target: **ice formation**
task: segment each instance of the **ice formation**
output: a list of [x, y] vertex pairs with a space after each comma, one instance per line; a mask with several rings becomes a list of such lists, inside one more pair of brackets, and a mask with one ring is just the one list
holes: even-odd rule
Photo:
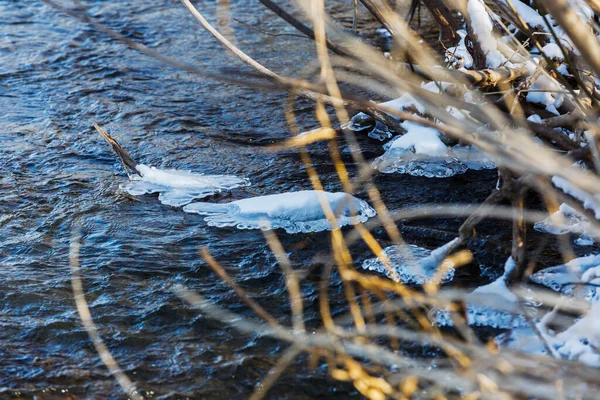
[[589, 280], [598, 271], [600, 271], [600, 255], [588, 255], [588, 256], [576, 258], [564, 264], [543, 269], [533, 274], [530, 279], [534, 282], [548, 287], [556, 291], [562, 291], [565, 293], [569, 293], [573, 291], [573, 285], [569, 285], [569, 283], [579, 282]]
[[594, 212], [597, 219], [600, 219], [600, 195], [592, 195], [576, 187], [569, 182], [565, 179], [555, 175], [552, 179], [552, 183], [558, 188], [567, 194], [574, 197], [582, 202], [585, 208]]
[[560, 205], [558, 210], [549, 217], [542, 221], [538, 222], [533, 226], [537, 231], [560, 235], [561, 234], [571, 233], [581, 235], [575, 242], [576, 244], [585, 245], [593, 244], [594, 241], [589, 220], [582, 214], [568, 205], [564, 203]]
[[387, 126], [379, 121], [375, 121], [372, 117], [364, 113], [360, 112], [354, 116], [346, 127], [347, 128], [355, 132], [367, 132], [368, 136], [375, 139], [382, 141], [391, 138], [392, 134]]
[[[494, 281], [487, 285], [481, 286], [466, 296], [467, 308], [467, 321], [468, 325], [487, 326], [500, 329], [513, 328], [527, 326], [527, 321], [524, 316], [517, 312], [518, 297], [507, 288], [507, 279], [516, 266], [514, 259], [510, 258], [505, 263], [503, 275]], [[444, 310], [434, 310], [434, 322], [439, 325], [444, 326], [450, 326], [453, 324], [448, 312]]]
[[151, 193], [159, 193], [159, 201], [163, 204], [179, 207], [189, 203], [195, 199], [199, 199], [212, 195], [221, 191], [249, 185], [248, 180], [230, 175], [208, 175], [198, 174], [183, 170], [167, 169], [159, 169], [141, 164], [137, 164], [136, 168], [142, 176], [134, 176], [132, 181], [122, 185], [121, 188], [130, 194], [136, 196]]
[[426, 127], [410, 121], [405, 121], [400, 125], [407, 130], [406, 134], [395, 138], [384, 146], [386, 152], [374, 161], [374, 167], [384, 173], [397, 173], [434, 178], [448, 177], [464, 173], [469, 169], [479, 170], [484, 169], [492, 169], [496, 167], [494, 162], [482, 152], [475, 148], [468, 146], [460, 146], [448, 147], [441, 140], [437, 129], [430, 127]]
[[[536, 325], [539, 334], [542, 335], [553, 356], [570, 360], [582, 362], [591, 366], [600, 367], [600, 355], [598, 351], [600, 344], [600, 298], [597, 288], [600, 281], [600, 255], [592, 255], [575, 259], [566, 264], [545, 269], [533, 275], [531, 280], [547, 286], [556, 291], [561, 291], [566, 295], [581, 295], [581, 291], [574, 292], [574, 286], [567, 284], [573, 282], [585, 282], [592, 283], [583, 292], [587, 301], [589, 301], [590, 307], [586, 314], [566, 329], [560, 332], [555, 332], [547, 326], [554, 316], [554, 312], [547, 313]], [[517, 331], [502, 339], [507, 347], [514, 348], [533, 353], [546, 353], [545, 348], [539, 345], [532, 347], [536, 340], [537, 334], [527, 328]]]
[[316, 232], [331, 229], [331, 226], [324, 213], [320, 200], [327, 202], [336, 216], [338, 227], [365, 221], [377, 213], [364, 201], [342, 192], [334, 193], [312, 190], [262, 196], [234, 201], [230, 203], [219, 204], [200, 202], [188, 204], [182, 209], [186, 212], [205, 215], [205, 220], [210, 226], [225, 227], [236, 227], [240, 229], [274, 229], [283, 228], [287, 233]]
[[452, 280], [454, 276], [454, 269], [450, 269], [443, 271], [437, 271], [439, 266], [447, 255], [447, 249], [455, 245], [457, 238], [447, 244], [432, 251], [415, 245], [409, 245], [401, 247], [397, 246], [392, 246], [388, 247], [383, 250], [384, 255], [389, 259], [393, 271], [390, 271], [382, 261], [378, 258], [366, 259], [361, 266], [365, 269], [375, 271], [384, 274], [393, 279], [405, 283], [423, 284], [427, 282], [432, 282], [436, 283], [445, 282]]

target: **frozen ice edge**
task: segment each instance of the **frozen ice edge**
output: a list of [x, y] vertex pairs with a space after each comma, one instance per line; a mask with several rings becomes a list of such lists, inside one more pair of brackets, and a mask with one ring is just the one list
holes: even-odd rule
[[[590, 308], [570, 326], [561, 332], [555, 332], [548, 324], [554, 317], [555, 311], [547, 313], [536, 325], [538, 333], [542, 335], [553, 356], [583, 363], [595, 367], [600, 367], [600, 354], [597, 350], [600, 346], [600, 294], [597, 286], [600, 282], [600, 255], [593, 254], [588, 256], [576, 258], [565, 264], [544, 269], [533, 275], [531, 279], [535, 282], [545, 285], [556, 291], [561, 291], [566, 298], [571, 299], [583, 296], [589, 302]], [[532, 354], [547, 354], [545, 347], [541, 345], [536, 333], [526, 328], [513, 331], [509, 334], [499, 336], [496, 340], [500, 345]], [[582, 291], [574, 291], [572, 286], [567, 283], [576, 282], [587, 282], [593, 284]]]
[[255, 197], [222, 204], [199, 202], [188, 204], [182, 209], [186, 212], [204, 215], [208, 226], [223, 227], [235, 227], [239, 229], [283, 229], [288, 233], [301, 233], [316, 232], [333, 229], [331, 225], [327, 219], [321, 205], [321, 201], [328, 203], [336, 216], [337, 226], [342, 227], [347, 225], [366, 222], [369, 218], [375, 216], [376, 212], [364, 201], [346, 193], [340, 192], [333, 193], [314, 190], [308, 190]]
[[407, 130], [406, 134], [394, 138], [384, 146], [385, 153], [373, 161], [373, 166], [381, 172], [386, 173], [398, 173], [431, 178], [443, 178], [465, 173], [469, 169], [477, 170], [486, 169], [493, 169], [497, 166], [486, 154], [475, 147], [458, 145], [451, 147], [446, 146], [440, 137], [440, 133], [436, 128], [424, 126], [410, 121], [404, 121], [400, 125]]
[[141, 164], [137, 164], [136, 168], [142, 177], [136, 176], [130, 181], [124, 184], [120, 185], [121, 189], [134, 196], [155, 193], [159, 193], [159, 201], [163, 204], [178, 207], [185, 205], [191, 202], [195, 199], [199, 199], [216, 194], [224, 190], [228, 190], [249, 185], [249, 181], [245, 178], [241, 178], [231, 175], [206, 175], [191, 172], [187, 170], [165, 169], [159, 169]]
[[440, 264], [448, 254], [448, 249], [453, 248], [459, 240], [458, 238], [432, 251], [415, 245], [397, 246], [389, 246], [383, 250], [383, 256], [388, 258], [394, 271], [389, 271], [388, 269], [379, 258], [373, 258], [365, 260], [362, 265], [363, 269], [369, 270], [381, 273], [396, 281], [401, 281], [404, 283], [413, 283], [421, 285], [428, 282], [441, 283], [451, 281], [454, 276], [454, 270], [450, 269], [437, 273]]
[[[466, 296], [467, 306], [467, 325], [486, 326], [499, 329], [515, 328], [529, 325], [525, 316], [517, 312], [518, 297], [507, 288], [507, 279], [516, 266], [511, 256], [505, 263], [503, 275], [489, 284], [479, 287]], [[432, 310], [434, 324], [441, 326], [452, 326], [453, 322], [448, 311], [439, 309]]]

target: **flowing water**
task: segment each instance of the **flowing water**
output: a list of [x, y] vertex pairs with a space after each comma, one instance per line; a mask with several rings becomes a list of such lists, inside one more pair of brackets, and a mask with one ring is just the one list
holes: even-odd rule
[[[287, 345], [254, 335], [241, 334], [182, 303], [170, 290], [174, 284], [183, 284], [222, 307], [251, 318], [252, 314], [200, 258], [199, 249], [206, 246], [232, 277], [278, 319], [287, 324], [290, 319], [284, 280], [273, 255], [268, 249], [261, 232], [208, 227], [202, 217], [160, 204], [154, 195], [141, 196], [137, 202], [118, 189], [128, 179], [108, 146], [91, 126], [96, 122], [116, 137], [135, 159], [145, 164], [212, 174], [231, 174], [249, 178], [252, 184], [203, 200], [221, 202], [311, 187], [301, 161], [295, 152], [272, 153], [261, 146], [289, 136], [283, 112], [286, 94], [260, 91], [205, 79], [169, 68], [114, 41], [85, 24], [38, 2], [2, 1], [0, 9], [0, 397], [47, 398], [125, 398], [98, 357], [76, 312], [71, 287], [68, 246], [73, 225], [82, 230], [81, 271], [87, 300], [100, 333], [117, 361], [145, 396], [160, 398], [220, 398], [247, 397]], [[179, 2], [150, 0], [143, 3], [96, 2], [88, 11], [94, 18], [133, 40], [211, 72], [223, 67], [244, 69], [189, 17]], [[255, 32], [235, 19], [265, 31], [296, 33], [273, 14], [261, 9], [255, 1], [238, 1], [228, 15], [213, 2], [202, 3], [202, 8], [216, 25], [233, 35], [240, 48], [281, 74], [300, 75], [315, 57], [312, 41], [292, 36], [272, 36]], [[378, 175], [376, 180], [390, 208], [433, 202], [480, 202], [495, 184], [494, 171], [481, 171], [442, 180], [396, 175]], [[358, 396], [351, 385], [330, 381], [323, 367], [309, 371], [302, 356], [271, 391], [272, 398], [344, 398]], [[296, 268], [309, 270], [320, 264], [316, 255], [328, 252], [328, 233], [294, 235], [278, 233]], [[433, 221], [406, 224], [408, 239], [433, 248], [452, 236], [457, 221]], [[313, 146], [311, 155], [327, 190], [341, 190], [325, 146]], [[303, 285], [308, 326], [318, 327], [317, 279], [308, 279]], [[331, 290], [333, 312], [345, 312], [339, 281], [334, 275]], [[382, 154], [381, 143], [367, 137], [359, 140], [369, 158]], [[315, 126], [309, 104], [300, 101], [299, 123], [304, 127]], [[370, 256], [361, 246], [353, 250], [358, 260]], [[437, 239], [425, 239], [431, 227], [439, 234]], [[503, 260], [488, 259], [490, 264], [501, 268]], [[356, 195], [366, 200], [364, 191]], [[382, 232], [375, 233], [385, 242]]]

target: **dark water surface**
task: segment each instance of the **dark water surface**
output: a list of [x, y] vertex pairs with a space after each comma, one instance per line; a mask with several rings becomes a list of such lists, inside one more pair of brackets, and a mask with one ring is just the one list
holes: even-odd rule
[[[140, 203], [124, 196], [117, 187], [127, 179], [112, 152], [91, 126], [95, 121], [114, 134], [139, 162], [160, 167], [187, 168], [199, 173], [245, 175], [253, 185], [217, 196], [216, 201], [311, 188], [301, 162], [295, 153], [274, 154], [263, 151], [255, 144], [288, 137], [283, 111], [285, 94], [263, 92], [199, 78], [168, 68], [113, 41], [88, 26], [37, 2], [1, 1], [0, 14], [0, 397], [66, 398], [71, 393], [81, 398], [124, 397], [100, 360], [78, 318], [71, 290], [68, 250], [71, 228], [75, 222], [83, 228], [81, 271], [91, 311], [102, 337], [125, 372], [145, 396], [161, 398], [220, 398], [247, 397], [286, 346], [258, 336], [243, 335], [192, 310], [173, 295], [171, 286], [180, 282], [233, 312], [252, 315], [197, 254], [203, 245], [252, 296], [283, 322], [289, 323], [289, 310], [282, 275], [260, 232], [206, 227], [201, 217], [159, 204], [155, 196], [143, 196]], [[142, 2], [94, 2], [89, 13], [127, 37], [214, 73], [221, 67], [242, 67], [195, 24], [178, 2], [150, 1]], [[390, 208], [429, 202], [481, 201], [495, 184], [493, 171], [435, 181], [396, 175], [376, 177]], [[232, 20], [237, 45], [281, 74], [299, 75], [314, 57], [313, 43], [296, 37], [261, 35]], [[342, 398], [358, 396], [351, 386], [328, 381], [323, 369], [309, 371], [302, 357], [271, 392], [271, 398]], [[290, 249], [295, 268], [312, 268], [314, 255], [328, 249], [328, 234], [288, 235], [280, 232], [284, 245]], [[267, 31], [294, 32], [274, 15], [260, 9], [255, 1], [236, 1], [231, 16]], [[341, 190], [325, 148], [315, 147], [313, 157], [328, 190]], [[317, 283], [309, 280], [304, 286], [308, 325], [318, 326]], [[334, 276], [332, 291], [334, 312], [343, 312], [339, 283]], [[361, 143], [372, 156], [381, 154], [381, 143], [362, 138]], [[412, 236], [430, 247], [441, 244], [416, 233]], [[311, 109], [300, 115], [301, 124], [311, 126]], [[215, 3], [203, 2], [202, 10], [214, 17]], [[452, 225], [425, 222], [423, 226], [449, 230]], [[355, 255], [360, 259], [368, 254], [358, 247]]]

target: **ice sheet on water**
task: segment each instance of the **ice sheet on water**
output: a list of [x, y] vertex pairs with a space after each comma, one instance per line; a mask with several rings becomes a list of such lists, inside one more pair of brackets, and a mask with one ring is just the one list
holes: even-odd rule
[[[562, 289], [564, 294], [580, 298], [584, 296], [585, 300], [589, 301], [590, 308], [583, 316], [562, 332], [556, 333], [549, 329], [548, 324], [553, 319], [554, 312], [547, 313], [537, 325], [538, 330], [556, 357], [565, 358], [569, 360], [577, 361], [600, 368], [600, 355], [598, 351], [600, 344], [600, 291], [598, 287], [600, 283], [600, 255], [592, 255], [572, 260], [566, 264], [544, 270], [543, 278], [548, 278], [548, 270], [552, 270], [550, 285], [556, 290]], [[563, 281], [571, 282], [575, 281], [592, 283], [584, 291], [574, 290], [572, 286], [566, 289], [559, 284]]]
[[594, 241], [591, 236], [591, 228], [589, 220], [582, 214], [568, 205], [564, 203], [559, 206], [559, 209], [550, 216], [544, 220], [534, 224], [534, 229], [539, 231], [558, 235], [561, 234], [572, 233], [582, 236], [575, 241], [576, 244], [585, 245], [590, 245], [594, 243]]
[[359, 112], [352, 118], [347, 126], [347, 128], [355, 132], [361, 132], [359, 133], [367, 132], [367, 135], [372, 138], [381, 141], [383, 141], [392, 137], [392, 133], [386, 125], [380, 122], [375, 120], [370, 116], [364, 113]]
[[593, 302], [588, 313], [566, 330], [560, 333], [554, 337], [551, 344], [560, 355], [570, 360], [578, 361], [596, 367], [600, 367], [600, 355], [597, 350], [600, 346], [600, 305], [597, 301]]
[[343, 226], [365, 221], [377, 213], [364, 201], [342, 192], [334, 193], [312, 190], [262, 196], [240, 200], [224, 204], [218, 204], [199, 202], [188, 204], [182, 209], [186, 212], [206, 215], [205, 220], [210, 226], [225, 227], [236, 227], [240, 229], [285, 229], [287, 233], [316, 232], [331, 229], [331, 225], [326, 218], [319, 199], [325, 200], [331, 207], [337, 218], [338, 225]]
[[569, 285], [569, 283], [585, 281], [591, 281], [592, 274], [600, 270], [600, 255], [588, 255], [588, 256], [576, 258], [564, 264], [543, 269], [531, 275], [530, 279], [534, 282], [545, 286], [557, 291], [561, 291], [565, 293], [571, 293], [573, 290], [573, 285]]
[[127, 183], [119, 186], [124, 190], [130, 194], [135, 196], [152, 193], [159, 193], [159, 201], [163, 204], [179, 207], [189, 203], [195, 199], [199, 199], [212, 195], [221, 191], [249, 185], [249, 180], [230, 175], [206, 175], [194, 173], [185, 170], [167, 169], [159, 169], [141, 164], [137, 164], [136, 168], [142, 176], [137, 176]]
[[484, 169], [492, 169], [497, 166], [487, 155], [476, 148], [469, 146], [459, 146], [447, 147], [440, 138], [438, 129], [426, 127], [410, 121], [404, 121], [401, 125], [407, 130], [406, 134], [395, 138], [384, 146], [385, 153], [373, 162], [374, 167], [384, 173], [397, 173], [434, 178], [442, 178], [464, 173], [469, 169], [479, 170]]
[[[572, 325], [558, 333], [548, 327], [548, 323], [553, 319], [553, 312], [548, 313], [536, 324], [537, 332], [529, 328], [522, 328], [514, 331], [509, 334], [499, 336], [496, 340], [499, 345], [531, 354], [547, 354], [545, 343], [554, 357], [583, 363], [595, 367], [600, 367], [600, 354], [598, 350], [600, 346], [600, 304], [597, 297], [591, 299], [589, 310], [581, 317], [575, 321]], [[539, 339], [540, 334], [543, 338], [544, 342]]]
[[[528, 326], [526, 318], [522, 315], [518, 313], [516, 307], [518, 300], [517, 296], [507, 287], [507, 279], [516, 266], [513, 259], [509, 258], [505, 264], [503, 275], [489, 284], [479, 287], [466, 296], [467, 308], [467, 321], [468, 325], [485, 326], [501, 329], [512, 328], [523, 326]], [[448, 312], [444, 310], [434, 310], [434, 321], [437, 325], [446, 326], [452, 326], [453, 322]]]
[[390, 278], [405, 283], [423, 284], [429, 281], [437, 283], [451, 281], [454, 276], [454, 269], [449, 269], [437, 275], [438, 267], [447, 255], [447, 249], [454, 245], [458, 238], [439, 248], [432, 251], [415, 245], [409, 245], [401, 247], [397, 246], [392, 246], [388, 247], [383, 250], [384, 255], [388, 258], [393, 269], [391, 272], [379, 258], [366, 259], [361, 266], [365, 269], [375, 271], [386, 275]]
[[600, 195], [596, 194], [590, 194], [578, 188], [565, 179], [561, 177], [557, 176], [552, 176], [552, 182], [556, 187], [560, 189], [567, 194], [576, 198], [580, 200], [585, 208], [594, 212], [597, 219], [600, 219]]

